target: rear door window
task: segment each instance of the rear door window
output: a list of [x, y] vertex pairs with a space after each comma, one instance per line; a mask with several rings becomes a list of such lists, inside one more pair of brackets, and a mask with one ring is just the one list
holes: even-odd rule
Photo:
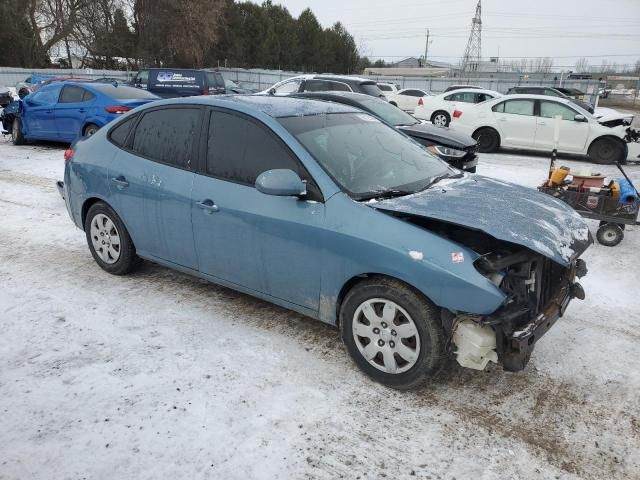
[[195, 142], [201, 119], [201, 108], [165, 108], [146, 112], [138, 124], [134, 133], [132, 149], [137, 154], [144, 157], [182, 168], [190, 168]]
[[253, 186], [258, 176], [265, 171], [273, 169], [289, 169], [294, 171], [303, 179], [308, 179], [308, 175], [299, 162], [287, 148], [266, 128], [247, 118], [226, 112], [214, 111], [211, 114], [207, 143], [206, 170], [208, 174], [237, 183]]
[[60, 93], [59, 103], [78, 103], [83, 102], [86, 90], [77, 86], [69, 85], [65, 85], [62, 90], [61, 95]]
[[501, 103], [493, 107], [494, 112], [511, 114], [532, 116], [534, 113], [534, 100], [510, 100]]

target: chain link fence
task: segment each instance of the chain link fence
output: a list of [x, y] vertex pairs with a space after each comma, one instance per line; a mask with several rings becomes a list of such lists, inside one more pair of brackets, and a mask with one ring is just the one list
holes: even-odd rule
[[[393, 83], [398, 85], [402, 88], [418, 88], [430, 91], [436, 94], [445, 91], [447, 87], [457, 84], [468, 84], [505, 93], [512, 87], [518, 85], [530, 85], [554, 87], [562, 86], [566, 88], [575, 88], [585, 93], [584, 100], [596, 106], [600, 82], [596, 80], [565, 80], [561, 83], [560, 79], [534, 80], [495, 78], [439, 78], [404, 76], [368, 76], [367, 78], [380, 82]], [[33, 73], [60, 76], [96, 78], [107, 77], [120, 79], [124, 82], [128, 81], [135, 75], [134, 71], [101, 70], [89, 69], [26, 69], [6, 67], [0, 67], [0, 86], [14, 87], [18, 82], [22, 82]], [[301, 72], [252, 69], [219, 68], [224, 77], [237, 83], [244, 87], [263, 91], [278, 82], [302, 74]]]

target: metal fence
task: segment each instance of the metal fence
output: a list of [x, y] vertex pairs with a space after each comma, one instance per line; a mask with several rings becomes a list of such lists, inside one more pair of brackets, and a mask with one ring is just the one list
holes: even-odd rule
[[[464, 84], [473, 85], [492, 90], [505, 94], [512, 87], [520, 85], [531, 85], [553, 87], [575, 88], [585, 93], [585, 101], [595, 105], [600, 84], [599, 80], [573, 80], [561, 79], [534, 80], [491, 78], [442, 78], [403, 76], [362, 76], [378, 82], [394, 83], [403, 88], [420, 88], [436, 94], [443, 92], [451, 85]], [[266, 70], [220, 69], [225, 77], [250, 88], [263, 90], [280, 81], [301, 74], [300, 72], [273, 71]]]
[[[598, 97], [599, 80], [564, 80], [561, 85], [561, 79], [536, 80], [510, 79], [500, 78], [498, 73], [496, 78], [441, 78], [402, 76], [371, 76], [365, 77], [377, 81], [397, 84], [402, 88], [420, 88], [436, 93], [443, 92], [448, 86], [456, 84], [470, 84], [505, 93], [512, 87], [518, 85], [538, 85], [552, 87], [562, 86], [568, 88], [575, 88], [586, 93], [585, 100], [594, 105]], [[135, 72], [127, 71], [84, 69], [26, 69], [6, 67], [0, 67], [0, 85], [13, 86], [34, 73], [64, 76], [72, 76], [96, 78], [103, 77], [109, 77], [118, 78], [126, 81], [132, 78]], [[301, 72], [265, 70], [261, 69], [241, 69], [219, 68], [224, 77], [248, 88], [263, 90], [278, 82], [294, 76], [301, 75]]]

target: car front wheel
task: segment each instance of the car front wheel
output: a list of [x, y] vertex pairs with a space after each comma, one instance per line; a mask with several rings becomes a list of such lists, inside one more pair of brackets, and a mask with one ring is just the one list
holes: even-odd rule
[[97, 202], [90, 207], [85, 222], [85, 232], [90, 251], [94, 259], [103, 270], [115, 275], [123, 275], [133, 270], [139, 263], [139, 259], [136, 254], [135, 248], [127, 230], [121, 220], [111, 207], [102, 202]]
[[614, 164], [617, 162], [622, 163], [626, 160], [624, 157], [624, 148], [622, 143], [611, 138], [601, 138], [594, 141], [589, 148], [588, 155], [591, 160], [598, 164]]
[[13, 145], [25, 145], [26, 141], [22, 131], [21, 121], [19, 117], [15, 117], [13, 121], [11, 134], [12, 140]]
[[409, 389], [417, 386], [436, 374], [443, 365], [446, 354], [445, 333], [441, 323], [437, 308], [430, 301], [410, 287], [396, 280], [384, 278], [372, 278], [358, 284], [350, 290], [343, 302], [340, 313], [340, 327], [343, 340], [351, 356], [359, 368], [374, 380], [388, 386], [399, 389]]

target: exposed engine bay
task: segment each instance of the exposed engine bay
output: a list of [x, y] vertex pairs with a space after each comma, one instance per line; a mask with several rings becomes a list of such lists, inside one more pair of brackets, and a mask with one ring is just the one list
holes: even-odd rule
[[572, 298], [584, 299], [584, 291], [575, 278], [587, 275], [586, 263], [580, 259], [573, 260], [568, 267], [559, 264], [548, 258], [525, 247], [497, 239], [483, 232], [449, 223], [416, 216], [395, 214], [403, 219], [468, 247], [481, 255], [474, 263], [475, 268], [505, 293], [507, 299], [500, 309], [488, 316], [478, 316], [460, 312], [441, 311], [443, 324], [456, 348], [457, 361], [463, 366], [483, 370], [489, 361], [500, 362], [507, 371], [521, 371], [527, 364], [536, 341], [547, 331], [563, 313]]

